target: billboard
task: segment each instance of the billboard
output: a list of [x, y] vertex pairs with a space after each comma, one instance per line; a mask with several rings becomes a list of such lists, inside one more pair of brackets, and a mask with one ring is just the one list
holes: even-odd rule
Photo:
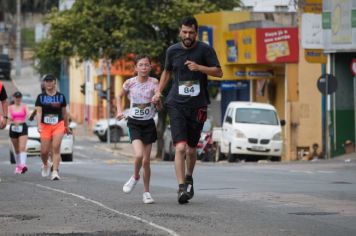
[[291, 28], [283, 27], [281, 28], [260, 28], [256, 29], [257, 47], [257, 63], [289, 63], [298, 62], [299, 56], [298, 28]]

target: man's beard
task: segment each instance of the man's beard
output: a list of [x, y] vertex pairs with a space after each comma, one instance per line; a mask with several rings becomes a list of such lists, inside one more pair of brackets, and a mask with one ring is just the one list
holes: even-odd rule
[[195, 43], [195, 39], [191, 40], [192, 39], [189, 38], [181, 40], [184, 46], [188, 48], [192, 47], [194, 44]]

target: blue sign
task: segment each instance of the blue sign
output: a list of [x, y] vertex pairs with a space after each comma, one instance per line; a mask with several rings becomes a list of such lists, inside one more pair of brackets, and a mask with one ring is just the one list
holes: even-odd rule
[[240, 90], [247, 89], [249, 85], [249, 82], [247, 81], [223, 81], [225, 82], [221, 82], [221, 90]]
[[206, 43], [212, 47], [213, 47], [213, 28], [209, 26], [199, 26], [198, 33], [198, 37], [200, 41]]

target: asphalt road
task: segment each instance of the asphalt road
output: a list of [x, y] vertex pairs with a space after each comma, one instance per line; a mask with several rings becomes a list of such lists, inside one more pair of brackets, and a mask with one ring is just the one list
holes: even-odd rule
[[73, 163], [63, 163], [60, 169], [61, 181], [51, 181], [40, 176], [40, 161], [38, 157], [28, 158], [29, 170], [25, 175], [13, 175], [14, 167], [9, 164], [7, 138], [6, 131], [0, 131], [0, 217], [0, 235], [151, 235], [179, 235], [196, 236], [223, 235], [270, 236], [287, 235], [356, 235], [356, 157], [349, 162], [338, 160], [303, 163], [210, 163], [198, 163], [195, 174], [195, 198], [187, 205], [178, 205], [176, 198], [176, 182], [172, 163], [153, 161], [152, 166], [151, 192], [156, 204], [146, 205], [142, 203], [143, 186], [141, 181], [130, 195], [122, 193], [122, 186], [132, 173], [132, 160], [128, 157], [115, 156], [103, 150], [96, 139], [77, 138]]

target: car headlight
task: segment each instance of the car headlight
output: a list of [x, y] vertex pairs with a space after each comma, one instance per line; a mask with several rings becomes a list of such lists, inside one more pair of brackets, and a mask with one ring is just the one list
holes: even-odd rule
[[272, 140], [277, 141], [281, 141], [282, 139], [282, 137], [281, 132], [276, 133], [273, 137]]
[[236, 129], [235, 132], [237, 138], [246, 138], [246, 137], [243, 132], [239, 131], [241, 130]]

